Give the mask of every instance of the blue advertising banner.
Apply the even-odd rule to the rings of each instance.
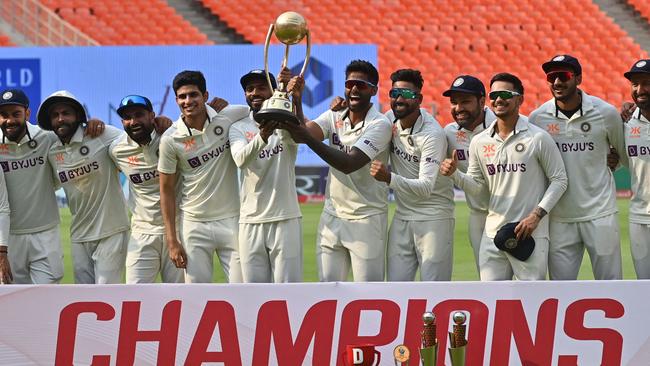
[[[29,95],[34,117],[40,102],[54,91],[65,89],[77,96],[84,105],[89,115],[121,128],[121,122],[115,111],[121,98],[129,94],[142,94],[152,99],[155,113],[177,119],[179,114],[171,84],[174,76],[182,70],[199,70],[205,74],[210,98],[216,96],[226,99],[232,104],[245,104],[244,94],[239,82],[240,77],[252,69],[263,68],[263,45],[220,45],[216,46],[149,46],[127,47],[66,47],[2,48],[0,55],[0,88],[21,88]],[[344,95],[345,66],[354,59],[365,59],[377,65],[377,50],[375,45],[313,45],[312,56],[305,75],[306,85],[304,100],[305,114],[310,118],[315,118],[327,109],[332,98],[336,95]],[[301,69],[305,53],[305,45],[291,46],[288,65],[295,73]],[[298,166],[321,166],[326,165],[305,146],[301,146],[297,162]],[[279,70],[284,52],[284,45],[275,45],[270,47],[269,60],[270,71],[276,75]]]

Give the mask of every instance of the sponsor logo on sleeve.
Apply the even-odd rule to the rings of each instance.
[[[466,151],[463,149],[457,149],[456,152],[456,156],[458,160],[467,160],[467,158]]]
[[[379,152],[379,150],[370,140],[366,139],[362,142],[372,148],[375,152]]]
[[[557,123],[551,123],[546,126],[547,132],[552,135],[557,135],[560,133],[559,124]]]

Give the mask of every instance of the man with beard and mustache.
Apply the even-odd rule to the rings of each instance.
[[[631,251],[636,274],[638,279],[650,279],[650,255],[649,251],[650,245],[650,59],[643,59],[636,62],[624,75],[631,83],[631,95],[637,108],[630,119],[625,125],[625,140],[627,153],[622,161],[630,167],[632,196],[629,211],[629,231]]]
[[[121,136],[122,132],[109,125],[101,136],[93,138],[84,134],[87,117],[84,109],[80,102],[68,91],[57,91],[43,101],[37,115],[38,124],[42,129],[54,132],[58,138],[49,149],[48,159],[55,172],[57,181],[64,189],[72,216],[71,235],[75,282],[81,284],[101,283],[121,283],[129,231],[128,215],[116,166],[111,159],[108,152],[109,145]]]
[[[452,118],[455,120],[444,127],[448,145],[447,152],[447,158],[455,151],[458,163],[457,167],[461,172],[466,173],[468,168],[469,150],[470,141],[489,126],[496,118],[492,111],[484,104],[486,95],[484,84],[476,77],[469,75],[461,75],[455,78],[449,89],[443,92],[443,96],[448,97],[450,101]],[[469,240],[473,250],[477,271],[479,267],[479,248],[485,225],[485,220],[487,216],[487,209],[489,198],[486,191],[482,194],[474,195],[466,195],[466,201],[470,210],[468,224]]]
[[[615,185],[613,174],[606,164],[611,145],[618,151],[624,151],[624,139],[620,116],[616,108],[597,97],[591,96],[579,88],[582,80],[582,69],[578,60],[570,55],[558,55],[542,65],[553,98],[531,113],[529,120],[549,133],[558,146],[568,174],[569,184],[567,191],[550,214],[549,277],[553,280],[576,280],[585,250],[589,253],[595,279],[622,279],[621,248]]]
[[[443,130],[433,116],[420,107],[423,97],[421,92],[424,81],[419,71],[411,69],[399,69],[391,75],[392,87],[389,94],[392,109],[385,114],[393,124],[393,132],[390,153],[390,161],[392,172],[380,160],[373,160],[370,173],[377,180],[385,183],[394,191],[397,207],[390,228],[388,236],[386,273],[388,281],[413,281],[419,266],[421,281],[451,281],[453,255],[454,207],[452,182],[448,177],[438,176],[441,161],[445,158],[447,142]]]
[[[161,135],[156,131],[154,123],[155,115],[151,101],[146,97],[138,95],[128,95],[121,100],[116,112],[121,118],[125,133],[111,144],[109,150],[110,156],[118,167],[126,175],[129,185],[129,198],[132,211],[131,226],[131,233],[126,256],[126,284],[154,283],[159,272],[163,283],[183,283],[183,271],[175,267],[168,254],[163,221],[160,209],[160,196],[159,175],[157,170],[158,160],[158,151]]]
[[[159,147],[158,169],[160,177],[161,208],[170,259],[177,268],[185,268],[185,283],[210,283],[213,277],[213,258],[216,251],[228,282],[241,282],[241,268],[238,249],[238,227],[239,203],[237,169],[230,152],[229,130],[233,122],[242,118],[248,113],[248,108],[231,106],[219,112],[206,104],[208,97],[205,78],[200,71],[183,71],[176,75],[172,83],[181,116],[162,136]],[[177,202],[179,202],[179,217],[180,237],[176,234]],[[181,189],[177,191],[178,178],[182,180]]]
[[[519,109],[523,101],[524,88],[520,80],[512,74],[501,73],[494,76],[490,83],[491,91],[489,95],[496,121],[472,139],[469,149],[469,166],[466,174],[457,170],[458,154],[452,154],[452,159],[446,159],[441,166],[441,174],[453,177],[455,183],[468,194],[478,194],[485,188],[490,195],[485,230],[480,246],[479,263],[481,281],[511,280],[513,275],[520,280],[542,280],[546,278],[549,240],[546,213],[553,208],[566,189],[567,177],[558,149],[550,136],[540,128],[529,123],[525,117],[519,115]],[[500,239],[504,234],[512,237],[504,243]],[[527,255],[520,255],[521,249],[528,249]]]
[[[378,73],[375,67],[367,61],[355,60],[346,66],[345,97],[348,107],[340,111],[327,110],[315,120],[299,125],[281,122],[280,127],[288,130],[295,141],[305,143],[330,166],[326,190],[326,199],[317,234],[317,260],[320,281],[345,281],[351,268],[354,281],[384,281],[387,219],[388,208],[387,199],[388,188],[386,184],[376,181],[370,173],[371,161],[375,159],[387,165],[389,144],[391,137],[391,122],[372,106],[371,99],[377,93]],[[330,147],[323,143],[323,139],[329,139]]]
[[[261,125],[255,121],[254,116],[260,109],[264,101],[270,98],[277,87],[274,76],[270,74],[272,89],[268,83],[264,70],[252,70],[240,79],[247,103],[250,108],[250,115],[232,124],[229,134],[232,156],[242,175],[241,188],[241,203],[239,223],[239,247],[243,278],[244,282],[301,282],[303,277],[302,258],[302,236],[301,213],[297,197],[295,182],[295,164],[297,156],[298,146],[284,129],[276,129],[277,123],[273,121]],[[298,87],[293,87],[293,99],[300,98],[301,94]],[[287,78],[281,76],[280,80],[283,84]],[[288,78],[291,72],[285,68]]]

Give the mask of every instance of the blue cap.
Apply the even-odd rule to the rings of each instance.
[[[469,75],[461,75],[456,77],[453,82],[449,89],[442,93],[443,96],[448,97],[454,92],[458,92],[472,94],[477,96],[482,97],[486,95],[485,87],[483,83],[477,78],[473,76]]]
[[[641,59],[634,64],[628,72],[624,73],[624,77],[628,79],[629,80],[633,74],[650,74],[650,59]]]
[[[253,80],[261,80],[266,81],[266,74],[264,70],[260,69],[256,69],[250,71],[246,74],[241,77],[240,82],[241,85],[244,90],[246,89],[246,85]],[[277,89],[277,85],[276,80],[273,74],[269,72],[269,75],[273,89]]]
[[[557,67],[568,68],[574,71],[576,75],[581,75],[582,71],[581,66],[577,58],[567,54],[554,56],[550,61],[546,62],[542,65],[542,68],[547,74],[555,68]]]
[[[153,108],[152,104],[149,99],[143,96],[137,95],[128,95],[122,99],[116,112],[122,118],[126,118],[121,113],[127,108],[133,106],[140,106],[144,108],[149,112],[153,112]]]
[[[6,89],[0,93],[0,106],[5,105],[17,105],[22,106],[29,109],[29,100],[27,96],[26,96],[24,92],[18,89]]]

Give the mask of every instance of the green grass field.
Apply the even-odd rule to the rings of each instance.
[[[458,202],[456,208],[456,219],[454,253],[453,280],[457,281],[478,280],[467,232],[468,209],[464,202]],[[301,207],[303,215],[304,250],[304,280],[310,282],[317,281],[317,275],[315,255],[315,248],[316,232],[320,215],[322,208],[322,204],[303,204]],[[628,211],[629,199],[618,199],[622,243],[623,273],[625,279],[636,279],[631,259],[628,233]],[[61,229],[65,260],[65,275],[62,283],[74,283],[72,261],[69,236],[70,214],[67,208],[61,210],[61,216],[62,222]],[[578,279],[593,279],[591,266],[586,253],[585,254]],[[225,282],[223,274],[217,260],[215,258],[215,267],[214,282]],[[390,205],[390,217],[394,213],[394,205]]]

